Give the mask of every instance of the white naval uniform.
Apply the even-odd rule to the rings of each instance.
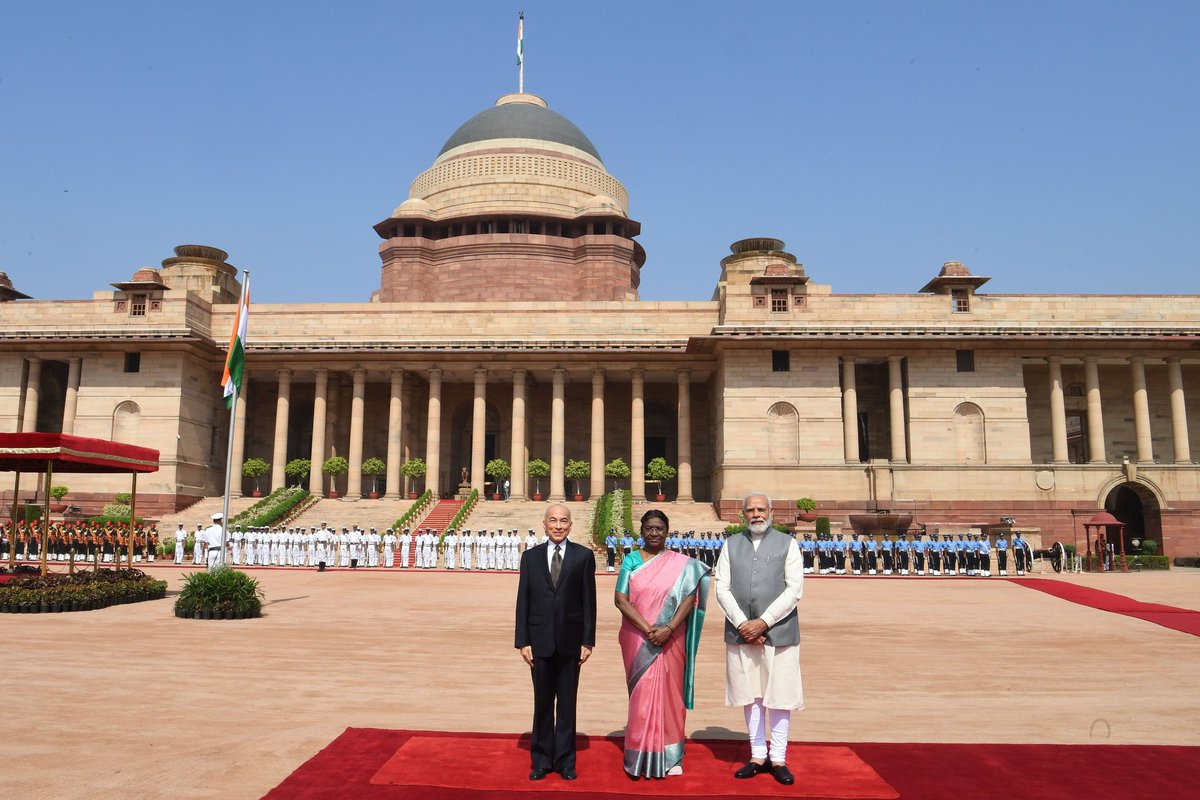
[[[474,541],[474,537],[468,532],[464,532],[461,542],[461,552],[462,568],[465,570],[472,570],[472,553]]]
[[[210,571],[214,570],[222,561],[221,543],[222,539],[222,525],[215,523],[206,528],[202,533],[206,549],[207,566]]]
[[[393,531],[389,530],[383,537],[383,546],[384,564],[385,568],[390,568],[394,567],[395,550],[397,539]]]
[[[400,565],[402,569],[407,569],[409,566],[412,538],[407,530],[401,532],[401,534],[398,540],[400,548]]]
[[[184,551],[186,544],[187,532],[183,528],[181,524],[175,534],[175,540],[174,563],[177,565],[182,565],[184,558]]]
[[[458,543],[457,536],[453,533],[449,533],[444,537],[443,542],[445,557],[445,565],[446,569],[451,570],[455,569],[457,562],[457,547]]]

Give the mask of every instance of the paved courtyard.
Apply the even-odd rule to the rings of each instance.
[[[516,574],[255,570],[268,596],[263,619],[208,622],[174,619],[170,599],[69,615],[0,615],[6,714],[4,796],[27,798],[258,798],[349,726],[519,733],[529,727],[531,695],[526,669],[511,646]],[[815,741],[1122,743],[1200,745],[1200,692],[1196,692],[1200,638],[1128,617],[1097,611],[1001,580],[822,578],[807,580],[801,611],[806,710],[793,718],[793,739]],[[599,735],[619,734],[625,723],[626,693],[616,636],[620,616],[611,603],[614,580],[601,574],[598,646],[581,679],[580,730]],[[741,710],[724,707],[721,616],[712,602],[701,645],[695,710],[687,717],[690,736],[743,736]],[[1071,576],[1070,580],[1143,600],[1200,610],[1200,571],[1179,570],[1169,573]],[[178,591],[183,569],[157,566],[151,572]]]

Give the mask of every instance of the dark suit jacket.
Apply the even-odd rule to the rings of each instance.
[[[556,653],[564,655],[577,654],[582,646],[595,647],[596,616],[595,559],[592,549],[568,541],[564,543],[563,561],[558,588],[554,588],[550,578],[548,552],[551,542],[547,542],[525,551],[521,557],[516,611],[515,648],[531,645],[535,657],[549,657]]]

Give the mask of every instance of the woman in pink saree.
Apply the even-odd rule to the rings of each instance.
[[[670,522],[662,511],[650,510],[641,518],[642,547],[624,558],[617,580],[614,602],[624,617],[619,635],[629,694],[628,719],[625,736],[624,769],[630,776],[659,778],[682,774],[686,710],[693,707],[694,666],[709,586],[709,568],[699,561],[664,548]]]

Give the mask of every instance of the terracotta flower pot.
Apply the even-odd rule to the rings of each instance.
[[[665,495],[660,493],[656,495],[656,502],[665,502],[666,498],[666,496]]]
[[[368,495],[369,499],[374,500],[379,498],[379,494],[375,491],[371,491]]]
[[[818,516],[818,512],[814,510],[815,511],[799,511],[796,515],[797,520],[805,522],[812,522],[816,520]]]
[[[498,501],[502,499],[502,495],[498,492],[494,492],[493,494],[492,492],[491,499],[494,501]]]
[[[580,502],[584,500],[584,496],[581,494],[576,493],[573,498],[575,502]]]
[[[327,496],[331,499],[338,499],[339,497],[339,493],[335,490],[331,490]]]
[[[262,494],[260,490],[257,489],[252,492],[252,496],[255,498],[261,498]]]
[[[408,499],[413,500],[417,499],[419,495],[415,492],[409,492],[408,495]]]
[[[535,492],[532,496],[532,501],[539,502],[543,500],[543,496],[540,492]]]

